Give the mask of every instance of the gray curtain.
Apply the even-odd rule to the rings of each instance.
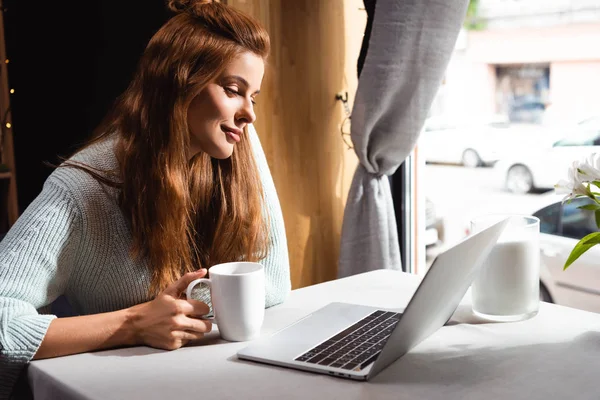
[[[461,26],[465,17],[469,0],[377,0],[367,54],[360,76],[352,113],[351,138],[360,162],[353,178],[348,197],[343,220],[338,278],[377,269],[401,269],[400,253],[394,209],[388,176],[395,172],[415,146],[421,129],[451,56]]]

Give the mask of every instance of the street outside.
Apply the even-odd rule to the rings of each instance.
[[[458,165],[427,164],[421,174],[419,185],[425,191],[425,195],[435,204],[437,215],[443,217],[444,223],[444,243],[428,254],[428,261],[431,261],[436,254],[463,239],[467,233],[470,219],[479,215],[493,213],[510,213],[531,214],[537,209],[536,205],[539,195],[538,193],[520,195],[507,192],[494,175],[492,167],[468,168]]]

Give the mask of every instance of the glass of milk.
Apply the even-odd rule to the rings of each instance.
[[[540,251],[539,244],[539,236],[540,222],[537,217],[526,215],[495,214],[477,217],[471,221],[471,232],[475,233],[505,218],[509,218],[509,223],[481,267],[477,276],[471,286],[472,306],[475,314],[489,320],[506,322],[524,320],[536,315],[539,308]]]

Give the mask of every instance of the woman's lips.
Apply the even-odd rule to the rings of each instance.
[[[238,141],[239,143],[241,139],[239,134],[234,132],[228,128],[226,127],[221,127],[221,129],[225,132],[227,136],[234,140],[237,144]]]

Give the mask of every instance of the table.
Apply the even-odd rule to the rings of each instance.
[[[219,338],[218,332],[211,332],[201,344],[170,351],[142,347],[87,353],[58,358],[33,361],[29,366],[28,377],[35,399],[162,399],[387,399],[551,399],[600,399],[600,315],[543,302],[538,315],[529,320],[511,323],[488,323],[478,319],[471,313],[470,292],[467,292],[449,325],[443,327],[370,381],[360,382],[318,374],[265,365],[237,359],[235,352],[248,344],[225,342]],[[397,271],[377,270],[292,291],[287,301],[266,311],[262,335],[273,333],[331,301],[340,301],[389,308],[404,308],[420,282],[418,276]]]

